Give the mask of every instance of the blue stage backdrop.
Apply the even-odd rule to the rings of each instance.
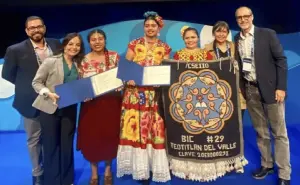
[[[278,35],[284,48],[285,53],[288,59],[288,67],[289,71],[288,76],[288,98],[286,104],[286,116],[287,124],[297,124],[300,120],[300,114],[297,112],[300,108],[300,98],[298,98],[298,93],[300,90],[300,86],[298,81],[300,72],[300,48],[297,43],[300,43],[300,33],[292,33],[290,34],[282,34]],[[90,49],[86,38],[89,31],[96,28],[103,29],[107,35],[107,48],[118,52],[124,58],[127,49],[127,45],[130,40],[143,36],[143,20],[133,20],[131,21],[126,21],[93,28],[80,32],[85,41],[86,48],[86,52],[90,52]],[[166,20],[164,29],[160,32],[160,39],[168,43],[172,48],[172,55],[175,51],[184,47],[184,44],[180,34],[180,30],[184,25],[195,27],[200,33],[200,45],[202,47],[213,39],[211,31],[212,31],[212,26],[185,22]],[[14,86],[0,78],[0,111],[1,115],[0,120],[0,131],[10,131],[23,130],[23,126],[21,117],[16,110],[12,109],[12,104],[14,96]],[[237,31],[232,29],[228,39],[232,40]],[[250,121],[248,116],[246,116],[244,122],[245,125],[249,125]],[[0,74],[2,70],[3,59],[0,59]]]

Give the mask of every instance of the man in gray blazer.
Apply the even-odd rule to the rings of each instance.
[[[13,106],[22,116],[24,121],[24,125],[27,137],[27,144],[32,165],[33,185],[42,185],[42,178],[43,170],[41,162],[42,147],[40,143],[41,129],[39,119],[39,111],[32,106],[33,103],[37,96],[36,92],[33,89],[31,83],[40,65],[46,57],[50,56],[61,48],[60,40],[45,38],[46,28],[42,19],[36,16],[31,16],[27,18],[25,25],[25,31],[29,38],[26,40],[17,44],[8,47],[4,59],[4,63],[2,73],[2,78],[3,78],[15,85],[15,94]]]
[[[253,173],[253,177],[257,179],[263,179],[270,173],[274,173],[274,161],[279,169],[279,185],[289,185],[291,172],[289,138],[288,140],[285,118],[285,111],[284,104],[287,87],[287,60],[275,31],[265,28],[260,28],[253,25],[254,16],[250,8],[246,7],[240,7],[235,14],[237,22],[242,31],[235,36],[236,54],[236,58],[239,63],[241,71],[241,90],[244,94],[246,98],[248,110],[254,127],[257,133],[257,142],[261,155],[261,168]],[[271,147],[271,140],[269,126],[274,137],[275,147],[275,160],[273,159]]]

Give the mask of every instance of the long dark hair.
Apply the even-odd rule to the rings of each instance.
[[[105,60],[105,64],[107,68],[109,65],[109,53],[107,47],[106,49],[107,39],[106,34],[103,30],[99,29],[93,29],[95,30],[91,30],[88,34],[87,39],[90,44],[91,35],[92,36],[93,34],[97,34],[97,33],[103,36],[104,37],[105,45],[104,50]],[[92,49],[91,50],[92,52]]]
[[[64,53],[64,49],[70,41],[71,40],[76,37],[78,37],[80,41],[80,49],[79,53],[75,56],[73,57],[73,61],[77,63],[80,67],[81,62],[83,59],[85,54],[85,50],[83,40],[80,34],[78,33],[70,33],[68,34],[63,38],[61,48],[57,53],[54,53],[54,55],[62,54]]]
[[[87,38],[88,42],[90,43],[91,36],[96,33],[98,33],[104,37],[105,43],[104,51],[107,52],[108,51],[106,47],[107,41],[106,33],[102,30],[100,29],[95,29],[93,30],[92,30],[88,33]]]

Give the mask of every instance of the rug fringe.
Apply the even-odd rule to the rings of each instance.
[[[213,163],[200,163],[190,161],[186,161],[175,159],[171,159],[170,164],[170,169],[172,170],[172,174],[179,178],[203,182],[208,182],[213,181],[220,177],[224,176],[225,174],[234,170],[237,170],[242,168],[248,164],[248,162],[244,156],[240,156],[233,159],[225,161],[220,161]]]

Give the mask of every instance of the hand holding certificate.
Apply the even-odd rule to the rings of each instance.
[[[59,85],[55,87],[55,91],[59,96],[60,97],[58,101],[58,107],[61,108],[74,104],[84,101],[84,100],[100,96],[107,93],[115,90],[123,86],[123,82],[115,76],[117,76],[118,67],[104,72],[90,77],[77,80],[67,83]]]
[[[169,65],[157,66],[148,66],[144,67],[137,64],[133,62],[123,60],[119,62],[117,77],[123,80],[124,81],[128,81],[132,80],[134,81],[136,85],[143,86],[155,86],[160,85],[162,86],[171,84],[170,83],[170,67]]]

